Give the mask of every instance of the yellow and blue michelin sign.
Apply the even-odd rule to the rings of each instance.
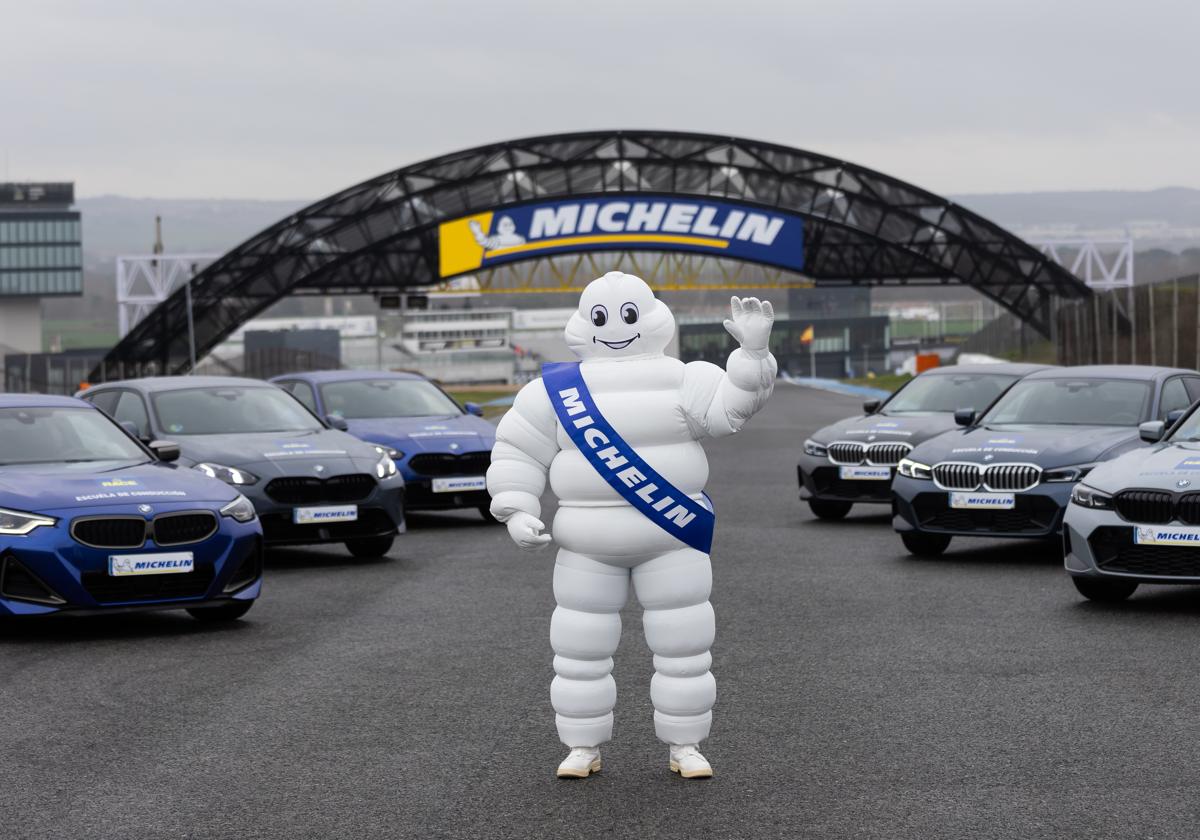
[[[803,219],[796,215],[718,201],[641,194],[535,203],[484,212],[439,224],[439,275],[445,278],[537,256],[591,250],[625,250],[632,249],[684,251],[745,260],[796,270],[803,269]]]

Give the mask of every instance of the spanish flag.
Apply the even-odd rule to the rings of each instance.
[[[803,344],[810,344],[814,339],[814,329],[812,325],[806,327],[800,338],[800,342]]]

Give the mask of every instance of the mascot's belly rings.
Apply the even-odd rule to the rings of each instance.
[[[671,312],[638,277],[613,271],[588,285],[566,329],[567,343],[582,361],[545,365],[542,378],[524,386],[500,423],[487,477],[493,512],[521,548],[543,548],[552,538],[539,518],[547,479],[560,504],[551,532],[559,545],[553,584],[557,606],[550,624],[555,676],[550,689],[559,737],[571,752],[558,768],[559,777],[583,777],[601,769],[599,745],[611,738],[617,689],[611,673],[621,630],[620,614],[631,586],[642,606],[645,637],[654,655],[651,694],[657,738],[669,744],[669,769],[691,779],[713,775],[697,745],[709,735],[716,692],[709,652],[715,633],[709,554],[715,518],[704,490],[709,470],[700,439],[735,434],[765,403],[772,391],[777,364],[766,348],[774,315],[769,303],[734,298],[726,327],[741,346],[730,355],[726,370],[705,362],[684,363],[663,354],[676,329]]]

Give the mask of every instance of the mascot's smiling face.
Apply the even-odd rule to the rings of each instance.
[[[674,318],[667,306],[655,298],[649,286],[638,277],[614,271],[589,283],[582,293],[577,311],[572,314],[565,331],[566,343],[580,359],[620,358],[662,354],[676,331]]]

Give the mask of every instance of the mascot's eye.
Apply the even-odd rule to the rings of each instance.
[[[591,318],[594,325],[598,327],[604,326],[608,320],[608,313],[606,308],[602,305],[595,305],[591,311]]]
[[[621,306],[621,316],[625,323],[632,325],[638,321],[639,313],[638,307],[633,302],[627,302]]]

